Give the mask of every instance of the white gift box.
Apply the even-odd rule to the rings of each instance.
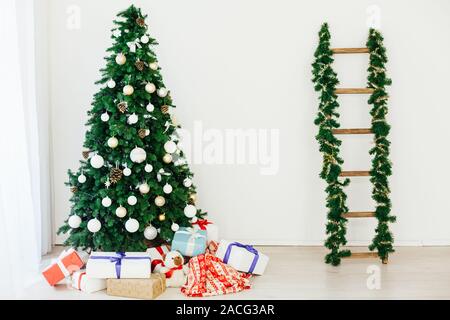
[[[127,252],[123,253],[107,252],[92,252],[86,266],[86,274],[91,278],[98,278],[102,279],[113,278],[150,278],[151,272],[151,259],[148,252]]]
[[[106,280],[104,279],[92,278],[86,275],[86,271],[85,270],[81,270],[76,272],[71,276],[71,281],[72,287],[78,290],[88,293],[92,293],[98,291],[100,291],[106,289]]]
[[[162,265],[165,258],[165,256],[170,250],[168,246],[166,245],[161,245],[161,246],[149,248],[147,250],[151,258],[151,266],[152,272],[159,272],[159,270]]]
[[[237,270],[242,272],[255,274],[258,275],[262,275],[264,272],[269,260],[268,256],[265,255],[259,252],[251,246],[242,244],[237,242],[232,242],[225,240],[221,240],[218,248],[216,253],[216,257],[220,258],[223,262],[233,267]]]
[[[194,229],[197,230],[206,230],[207,232],[207,240],[208,244],[211,241],[219,242],[219,229],[217,225],[205,219],[206,220],[198,220],[197,222],[193,223],[192,224]]]

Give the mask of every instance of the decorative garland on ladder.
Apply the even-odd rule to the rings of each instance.
[[[323,23],[319,35],[319,44],[314,54],[315,60],[312,66],[313,79],[315,91],[319,92],[319,109],[315,122],[319,129],[316,139],[318,141],[323,158],[323,165],[320,177],[326,181],[328,185],[325,190],[327,194],[326,205],[328,209],[326,231],[328,237],[324,244],[330,251],[325,258],[325,262],[336,266],[340,264],[341,258],[352,255],[350,251],[341,249],[347,242],[346,237],[346,225],[347,219],[342,216],[348,211],[346,204],[347,196],[343,189],[351,181],[347,178],[341,181],[339,177],[342,169],[343,160],[339,156],[341,141],[334,136],[332,130],[340,128],[337,97],[335,93],[336,86],[339,82],[332,66],[334,60],[332,51],[330,47],[330,35],[327,23]],[[378,223],[375,236],[369,249],[373,250],[377,249],[378,254],[383,261],[387,259],[389,253],[394,251],[392,245],[393,239],[392,234],[389,230],[388,223],[395,221],[395,217],[390,215],[391,205],[389,194],[388,178],[391,174],[391,164],[388,157],[390,143],[387,138],[390,127],[387,123],[385,117],[387,113],[387,94],[384,86],[391,85],[391,80],[385,75],[386,51],[382,43],[383,38],[378,30],[370,29],[367,45],[370,55],[368,87],[375,89],[368,102],[372,107],[372,130],[374,134],[375,146],[369,151],[373,157],[371,175],[371,181],[373,185],[372,197],[377,203],[375,213]]]
[[[349,184],[349,179],[339,180],[339,176],[342,170],[341,167],[343,161],[339,156],[341,141],[334,136],[332,130],[340,127],[338,121],[339,115],[336,111],[339,106],[335,92],[336,86],[339,83],[336,72],[332,69],[333,58],[333,54],[330,48],[330,35],[327,23],[323,24],[319,33],[319,45],[314,54],[315,60],[312,65],[313,69],[313,76],[314,88],[319,94],[319,110],[315,122],[319,129],[316,139],[319,143],[320,148],[323,158],[323,165],[320,177],[326,181],[328,185],[325,190],[327,193],[326,205],[328,209],[326,232],[328,236],[324,246],[331,250],[326,256],[325,261],[333,265],[338,265],[342,257],[348,256],[351,254],[349,250],[341,250],[340,247],[346,245],[346,219],[342,216],[347,211],[346,202],[347,196],[342,188]]]
[[[372,196],[376,203],[375,215],[378,220],[375,236],[369,248],[371,250],[377,250],[379,256],[383,261],[387,261],[389,253],[394,252],[393,245],[393,236],[389,229],[389,222],[396,222],[396,217],[391,214],[391,201],[389,197],[390,191],[388,182],[388,178],[392,173],[392,167],[389,158],[389,152],[390,142],[387,138],[390,130],[390,126],[386,120],[388,95],[385,88],[393,82],[386,75],[385,65],[387,62],[386,50],[383,45],[383,38],[380,32],[374,29],[370,29],[369,36],[366,46],[368,47],[370,55],[370,63],[368,69],[368,87],[375,89],[367,102],[373,106],[370,112],[372,119],[372,131],[374,135],[375,146],[370,150],[370,154],[373,156],[370,182],[371,181],[373,185]]]

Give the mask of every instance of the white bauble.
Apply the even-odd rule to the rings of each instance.
[[[115,60],[117,64],[122,65],[126,63],[126,57],[123,53],[119,53],[116,57]]]
[[[82,220],[81,219],[78,215],[73,215],[69,217],[68,222],[69,226],[74,229],[78,228],[80,225]]]
[[[147,44],[149,41],[149,37],[147,35],[143,35],[140,39],[140,42],[144,44]]]
[[[132,206],[134,206],[137,202],[137,198],[133,195],[131,196],[129,196],[127,200],[127,203]]]
[[[111,79],[107,82],[107,86],[112,89],[113,88],[116,86],[116,82],[112,79]]]
[[[189,178],[185,178],[183,182],[183,185],[186,187],[191,187],[192,185],[192,180]]]
[[[123,94],[127,96],[132,95],[134,93],[134,89],[133,86],[129,85],[127,85],[123,87]]]
[[[168,93],[167,89],[163,87],[164,88],[159,88],[157,92],[157,95],[162,98],[166,97]]]
[[[130,168],[127,167],[123,169],[123,174],[126,176],[130,176],[131,174],[132,173]]]
[[[128,232],[133,233],[137,231],[138,231],[139,227],[139,223],[136,219],[132,218],[131,218],[127,220],[125,224],[125,228]]]
[[[150,134],[150,130],[149,129],[145,129],[145,136],[151,135]]]
[[[94,233],[98,232],[101,228],[101,223],[98,219],[94,218],[90,220],[89,219],[87,226],[88,230],[93,233]]]
[[[163,187],[163,192],[167,194],[170,194],[173,190],[172,186],[171,185],[166,183]]]
[[[105,112],[101,115],[101,119],[103,122],[107,122],[109,119],[110,118],[108,113],[106,112]]]
[[[175,152],[177,150],[177,146],[175,142],[171,141],[167,141],[164,145],[164,149],[167,153],[171,154]]]
[[[110,137],[107,142],[107,145],[111,148],[115,148],[117,147],[119,142],[117,138],[113,137]]]
[[[165,202],[165,198],[161,196],[157,196],[154,201],[155,205],[158,205],[156,206],[160,207],[164,206]]]
[[[146,158],[146,153],[144,149],[137,147],[135,147],[130,153],[130,158],[133,162],[138,163],[142,163]]]
[[[106,208],[111,206],[112,202],[112,200],[107,196],[104,198],[103,198],[101,202],[104,207],[106,207]]]
[[[158,63],[156,62],[151,63],[149,64],[149,68],[155,71],[158,69]]]
[[[176,223],[172,223],[171,228],[172,231],[177,232],[179,229],[179,225]]]
[[[77,181],[78,179],[78,182],[82,184],[86,182],[86,176],[84,174],[80,174],[82,175],[79,175]]]
[[[150,190],[150,188],[148,184],[146,183],[144,183],[139,186],[139,191],[143,194],[147,194]]]
[[[167,155],[166,153],[163,157],[163,162],[167,163],[167,164],[172,162],[173,158],[172,155],[167,153]]]
[[[117,217],[122,218],[126,216],[127,212],[126,208],[122,206],[120,206],[116,209],[115,213]]]
[[[151,226],[147,226],[144,230],[144,237],[149,240],[152,240],[156,238],[158,233],[157,229],[155,227]]]
[[[152,172],[153,170],[153,166],[150,164],[146,164],[144,168],[144,170],[148,173]]]
[[[138,121],[138,116],[134,113],[130,115],[127,120],[128,124],[132,125],[137,123]]]
[[[154,93],[156,90],[156,86],[152,83],[147,83],[145,87],[146,92],[150,93]]]
[[[103,157],[99,155],[96,155],[91,158],[90,163],[92,167],[97,169],[102,167],[104,165],[104,161]]]
[[[184,212],[185,216],[189,218],[193,218],[196,215],[197,211],[196,207],[193,205],[189,204],[184,208]]]
[[[147,103],[146,110],[149,112],[153,112],[154,110],[154,105],[150,103],[148,105]]]

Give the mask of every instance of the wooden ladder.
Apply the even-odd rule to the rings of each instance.
[[[354,135],[371,134],[373,133],[371,128],[350,128],[346,129],[334,129],[332,134],[347,135]],[[374,88],[337,88],[335,91],[336,94],[371,94],[374,92]],[[369,54],[369,48],[334,48],[332,50],[333,54]],[[343,217],[348,218],[375,218],[375,212],[371,211],[356,211],[354,212],[348,212],[343,214]],[[378,253],[370,251],[368,252],[352,252],[350,256],[344,257],[348,259],[367,258],[378,258]],[[342,177],[366,177],[370,176],[370,171],[342,171],[340,175]],[[381,261],[383,264],[387,264],[388,260],[387,258]]]

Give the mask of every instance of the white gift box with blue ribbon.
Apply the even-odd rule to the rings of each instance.
[[[255,274],[258,275],[262,275],[269,261],[269,257],[263,254],[254,248],[250,245],[243,244],[238,242],[233,242],[225,240],[221,240],[217,250],[216,255],[219,258],[225,263],[231,266],[237,270],[242,272]]]
[[[151,259],[148,252],[92,252],[86,266],[86,275],[91,278],[98,278],[102,279],[115,278],[150,278],[151,274]]]
[[[193,257],[205,253],[206,249],[207,234],[206,230],[198,230],[191,228],[181,227],[175,234],[171,246],[171,250],[175,251],[179,251],[183,256]]]

